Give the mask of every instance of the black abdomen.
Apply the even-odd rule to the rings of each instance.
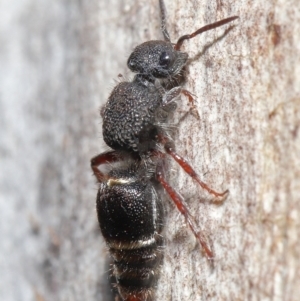
[[[160,266],[162,262],[163,255],[162,251],[163,243],[163,239],[161,235],[163,224],[163,210],[161,202],[156,193],[151,182],[148,178],[144,181],[137,176],[136,171],[129,169],[124,171],[114,171],[109,174],[109,179],[105,182],[101,183],[97,198],[97,211],[100,228],[108,246],[113,260],[113,272],[117,282],[117,286],[120,294],[124,300],[131,300],[131,296],[138,300],[151,300],[159,275]],[[123,176],[127,173],[126,177]]]

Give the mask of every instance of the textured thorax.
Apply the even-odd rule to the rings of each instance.
[[[136,78],[133,82],[123,82],[116,86],[112,92],[105,107],[103,115],[103,136],[107,145],[117,150],[119,149],[137,152],[139,143],[139,133],[148,126],[154,123],[154,111],[160,106],[161,100],[160,94],[154,84],[146,81],[147,85]]]

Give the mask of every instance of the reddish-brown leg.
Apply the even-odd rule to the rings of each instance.
[[[180,87],[176,87],[170,90],[165,93],[161,92],[163,93],[162,104],[164,106],[168,105],[170,102],[175,101],[173,100],[181,94],[179,93],[181,93],[187,97],[189,101],[192,105],[194,108],[194,98],[192,94],[187,90]]]
[[[182,89],[181,92],[183,94],[187,97],[189,101],[192,105],[192,107],[195,107],[194,102],[195,100],[193,96],[188,90],[184,89]]]
[[[103,182],[104,178],[105,180],[105,175],[99,170],[98,166],[104,164],[116,162],[117,162],[123,159],[121,157],[119,152],[115,151],[107,151],[109,152],[102,153],[98,155],[91,159],[91,167],[93,171],[95,176],[99,182]]]
[[[180,212],[184,215],[185,219],[194,235],[198,240],[202,247],[208,259],[211,260],[213,259],[213,253],[209,247],[203,236],[201,232],[197,232],[195,223],[192,217],[192,216],[185,205],[183,200],[179,194],[166,182],[159,167],[157,167],[156,177],[157,179],[165,189]]]
[[[221,193],[215,191],[202,181],[200,179],[196,172],[194,170],[188,162],[182,157],[175,152],[172,147],[167,144],[166,143],[164,147],[166,151],[181,167],[182,167],[185,172],[197,182],[200,186],[211,194],[217,197],[221,197],[226,198],[229,192],[229,190],[227,190]]]
[[[192,167],[185,159],[175,152],[171,146],[170,147],[170,142],[168,138],[166,136],[160,135],[157,138],[158,142],[162,143],[167,154],[169,154],[183,169],[187,174],[191,177],[204,189],[216,197],[221,197],[224,199],[223,200],[228,196],[229,192],[229,190],[227,190],[221,193],[215,191],[202,181],[201,182],[200,178]],[[159,155],[163,157],[163,155],[160,151],[161,155]]]

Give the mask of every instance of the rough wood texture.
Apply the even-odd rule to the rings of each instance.
[[[186,199],[200,227],[210,239],[215,255],[215,267],[211,269],[200,248],[172,204],[167,206],[168,210],[166,256],[156,300],[173,301],[194,300],[298,300],[300,293],[300,246],[299,242],[300,180],[300,1],[195,1],[166,0],[169,30],[173,40],[206,24],[233,15],[241,16],[230,31],[228,26],[217,29],[184,43],[184,51],[189,53],[191,60],[188,68],[186,88],[197,96],[196,109],[191,111],[187,101],[183,96],[173,122],[177,126],[175,138],[178,152],[186,156],[205,181],[217,190],[230,189],[230,196],[223,205],[210,204],[208,195],[199,188],[174,164],[169,179]],[[101,123],[98,109],[106,100],[118,74],[130,77],[125,63],[134,46],[146,40],[161,38],[157,0],[125,1],[86,1],[81,3],[67,0],[46,2],[27,0],[20,3],[14,1],[0,4],[1,17],[0,32],[1,39],[0,56],[0,139],[1,162],[0,187],[1,241],[0,264],[0,299],[8,301],[31,300],[109,300],[107,253],[97,226],[95,210],[96,185],[89,166],[89,158],[106,149],[101,139]]]

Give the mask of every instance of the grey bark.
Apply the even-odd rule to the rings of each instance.
[[[228,199],[220,205],[210,203],[211,197],[201,189],[173,163],[168,179],[186,200],[202,232],[207,236],[215,254],[215,265],[211,267],[183,220],[167,196],[164,196],[167,209],[165,261],[157,293],[157,300],[298,300],[300,295],[300,246],[299,242],[300,182],[300,1],[195,1],[166,1],[169,31],[173,42],[182,34],[189,33],[203,25],[234,15],[241,16],[228,31],[230,25],[211,31],[184,43],[183,50],[189,53],[191,61],[188,67],[185,88],[197,96],[196,108],[192,109],[184,97],[179,101],[178,109],[171,123],[176,126],[174,138],[178,152],[186,157],[205,181],[216,190],[231,189]],[[126,60],[134,46],[148,39],[161,39],[158,5],[157,0],[125,1],[43,1],[28,0],[21,2],[0,3],[1,18],[0,77],[0,143],[1,159],[0,187],[1,241],[0,264],[0,300],[110,300],[107,278],[109,273],[108,255],[97,225],[95,209],[96,184],[89,167],[89,158],[107,149],[101,138],[101,124],[99,109],[105,102],[120,72],[126,79],[131,77],[126,66]]]

